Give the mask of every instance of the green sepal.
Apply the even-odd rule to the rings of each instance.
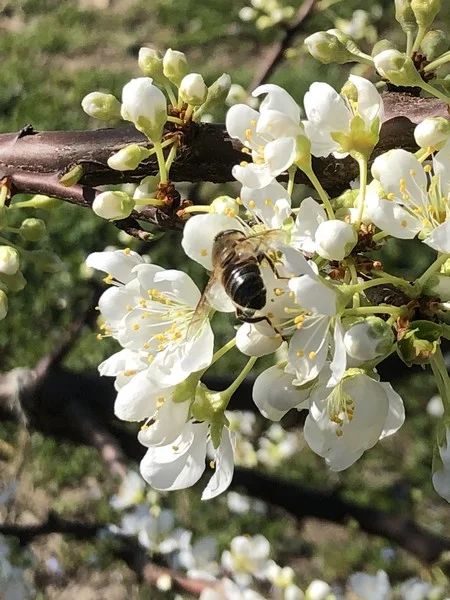
[[[401,359],[409,366],[416,364],[427,364],[434,355],[438,349],[443,331],[442,326],[439,324],[424,320],[418,320],[410,323],[408,329],[398,341],[398,353]]]
[[[82,177],[84,173],[83,169],[81,165],[76,165],[59,178],[59,183],[65,187],[70,187],[75,184],[79,182]]]

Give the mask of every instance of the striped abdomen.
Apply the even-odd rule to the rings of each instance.
[[[222,274],[222,283],[226,292],[235,304],[245,309],[260,310],[266,305],[266,291],[257,260],[253,259],[237,264],[230,263],[223,267]]]

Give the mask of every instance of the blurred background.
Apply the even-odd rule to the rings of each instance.
[[[26,569],[35,591],[30,597],[56,599],[175,598],[175,591],[158,589],[141,579],[142,573],[120,549],[108,526],[123,527],[124,507],[110,499],[118,493],[119,477],[113,475],[96,448],[89,444],[89,431],[76,432],[73,423],[89,422],[90,416],[77,414],[75,397],[89,397],[93,416],[121,440],[129,467],[136,470],[141,447],[133,443],[138,425],[125,426],[114,419],[112,382],[99,382],[95,367],[118,347],[110,340],[97,341],[97,324],[89,307],[101,281],[82,265],[88,253],[111,247],[129,247],[148,254],[156,265],[187,270],[201,286],[206,276],[184,258],[178,233],[168,232],[160,239],[144,246],[85,209],[63,204],[49,211],[30,209],[28,215],[45,219],[49,235],[39,244],[56,252],[65,264],[60,272],[43,276],[30,264],[24,271],[28,287],[11,299],[9,315],[0,325],[0,370],[5,373],[17,368],[32,369],[45,357],[52,357],[56,367],[29,416],[31,434],[12,412],[0,407],[0,524],[32,527],[46,522],[50,511],[67,521],[102,527],[83,531],[14,538],[8,541],[11,561]],[[223,72],[231,74],[236,97],[242,98],[263,67],[264,57],[294,20],[301,1],[183,0],[0,0],[0,132],[16,132],[29,123],[37,130],[91,129],[98,126],[81,111],[80,100],[92,90],[108,91],[119,97],[126,81],[139,75],[137,56],[140,46],[150,46],[163,52],[169,47],[186,52],[193,70],[200,71],[209,85]],[[279,428],[252,411],[250,390],[244,386],[235,404],[251,412],[235,416],[241,439],[238,455],[242,466],[323,494],[360,507],[412,518],[432,533],[450,536],[449,505],[436,494],[431,483],[432,440],[440,406],[428,369],[407,369],[394,361],[384,368],[383,379],[389,379],[405,401],[407,421],[400,431],[365,454],[353,467],[341,473],[329,473],[322,460],[307,448],[301,432],[301,417],[288,415]],[[297,584],[304,588],[316,577],[343,588],[351,572],[386,570],[393,585],[415,576],[446,586],[445,562],[425,562],[391,539],[362,531],[357,519],[318,518],[300,512],[304,497],[299,493],[298,515],[265,502],[264,478],[253,483],[252,498],[245,496],[245,471],[241,471],[233,491],[207,503],[200,503],[202,483],[193,489],[164,495],[150,494],[146,501],[153,511],[172,509],[177,527],[217,538],[218,557],[236,534],[263,534],[270,541],[273,558],[295,570]],[[390,0],[369,3],[358,0],[322,0],[301,28],[269,80],[285,87],[299,103],[312,81],[326,81],[338,89],[348,76],[350,66],[322,65],[313,60],[302,46],[303,39],[313,32],[336,27],[352,35],[366,52],[380,37],[403,43]],[[422,245],[391,242],[382,251],[386,269],[411,279],[432,261]],[[233,186],[191,185],[180,185],[183,195],[206,203],[223,192],[235,193]],[[219,379],[242,364],[237,352],[229,354],[213,375]],[[150,559],[160,556],[161,549],[141,539],[141,547]],[[218,344],[226,340],[232,326],[228,320],[219,323]],[[77,332],[58,357],[53,357],[64,333]],[[450,13],[447,6],[436,25],[445,29]],[[220,123],[225,119],[225,106],[211,116]],[[57,397],[60,404],[49,411],[46,400]],[[371,78],[371,69],[358,67],[354,72]],[[258,370],[270,364],[259,360]]]

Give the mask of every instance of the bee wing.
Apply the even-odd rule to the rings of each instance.
[[[264,252],[270,249],[275,249],[279,246],[285,244],[287,241],[287,234],[284,230],[278,229],[274,229],[253,234],[247,237],[247,242],[250,244],[253,251]]]
[[[210,291],[214,284],[216,279],[213,274],[210,278],[206,287],[202,294],[188,328],[187,337],[194,337],[204,324],[209,317],[212,307],[210,300]]]

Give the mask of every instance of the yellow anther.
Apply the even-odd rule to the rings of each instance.
[[[246,161],[241,161],[240,164],[241,167],[244,167],[248,166],[249,163]]]
[[[316,357],[317,353],[313,351],[311,351],[308,356],[310,360],[314,360]]]
[[[278,205],[275,205],[274,208],[274,212],[277,213],[278,213],[280,209]]]
[[[236,202],[238,205],[242,205],[243,203],[240,197],[236,197]]]
[[[246,128],[245,135],[245,139],[248,141],[250,141],[252,135],[252,131],[249,127],[247,130]]]
[[[298,323],[302,323],[304,320],[304,315],[297,315],[294,319],[294,323],[296,324]]]
[[[406,220],[402,220],[400,223],[401,227],[406,228],[407,226],[407,222]]]
[[[150,347],[150,344],[147,342],[145,342],[142,347],[145,351],[146,350]]]
[[[147,307],[147,303],[146,300],[142,299],[139,302],[139,303],[141,307],[145,308]]]
[[[251,151],[249,148],[244,146],[244,147],[241,148],[241,152],[244,153],[248,154],[252,152]]]
[[[432,170],[432,166],[428,164],[424,166],[424,170],[426,173],[430,173]]]
[[[158,351],[164,351],[166,347],[166,345],[162,343],[158,345]]]
[[[104,283],[105,283],[109,285],[110,284],[113,282],[113,278],[111,274],[109,274],[103,279]]]
[[[416,173],[415,169],[410,169],[410,171],[409,172],[411,177],[413,177],[417,174]]]
[[[147,359],[147,361],[150,365],[153,362],[154,358],[154,356],[153,355],[149,355]]]
[[[96,311],[100,311],[100,307],[97,305],[95,308]]]
[[[140,329],[140,325],[138,323],[134,323],[136,324],[133,324],[132,329],[136,331]]]
[[[297,357],[302,358],[304,357],[305,353],[304,351],[300,350],[299,349],[296,353]]]
[[[275,295],[277,296],[281,296],[285,293],[284,292],[283,290],[279,288],[275,288],[274,291]]]
[[[391,192],[392,193],[387,194],[387,200],[391,201],[395,200],[395,194]]]
[[[98,333],[96,337],[99,341],[103,339],[103,338],[102,334]]]
[[[148,429],[150,427],[146,424],[147,423],[143,424],[140,428],[141,431],[144,431]]]
[[[265,204],[266,206],[270,206],[272,203],[272,199],[268,198],[266,199],[265,200]]]
[[[163,396],[159,396],[157,399],[156,404],[157,408],[161,408],[165,401],[165,397]]]
[[[209,463],[209,465],[211,469],[215,469],[216,465],[215,460],[211,460]]]
[[[290,291],[289,294],[289,298],[294,299],[295,297],[295,293],[292,291]]]
[[[177,445],[172,445],[172,449],[176,452],[179,450],[179,446]]]
[[[274,318],[274,314],[272,312],[268,312],[267,314],[267,318],[270,319]]]
[[[133,310],[133,307],[130,305],[126,305],[126,310],[129,312]]]
[[[123,373],[124,376],[126,377],[130,377],[136,375],[137,371],[135,370],[125,370]]]
[[[255,209],[256,204],[254,200],[250,200],[249,203],[249,207],[253,209],[254,207]]]
[[[208,255],[208,253],[207,249],[203,248],[200,251],[201,256],[203,256],[204,257]]]
[[[130,255],[131,251],[132,250],[128,247],[124,249],[125,256],[126,255]]]
[[[256,127],[257,123],[257,121],[253,119],[250,121],[250,125],[253,127]]]
[[[343,433],[342,429],[337,429],[336,432],[336,436],[338,437],[342,437]]]

